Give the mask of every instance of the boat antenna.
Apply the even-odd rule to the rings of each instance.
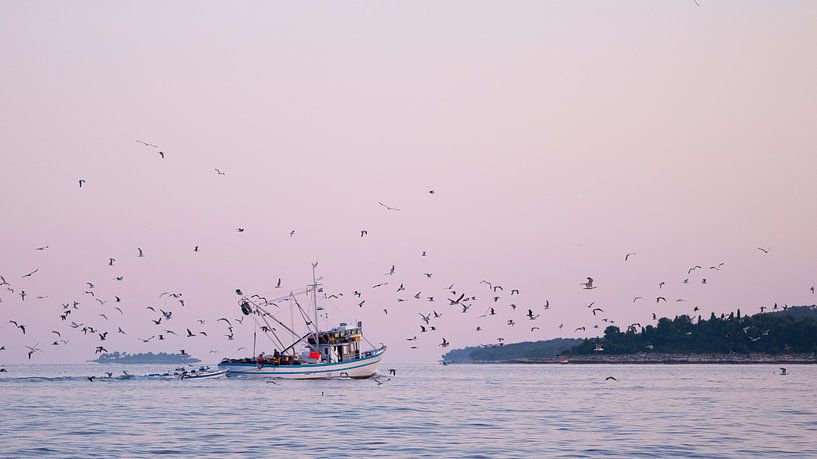
[[[313,296],[312,296],[314,319],[315,331],[315,341],[316,349],[320,352],[319,342],[319,338],[320,330],[318,323],[317,296],[318,283],[317,282],[316,272],[317,262],[312,262],[312,272],[313,276],[312,291]]]
[[[252,356],[254,357],[256,354],[256,347],[257,329],[257,322],[256,325],[256,329],[254,329],[253,340],[253,349]]]

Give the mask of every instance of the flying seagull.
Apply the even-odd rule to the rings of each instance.
[[[581,283],[579,284],[584,286],[584,289],[592,289],[597,288],[592,284],[594,283],[594,279],[590,277],[587,277],[587,282]]]
[[[379,201],[378,200],[378,204],[390,211],[398,211],[401,209],[391,207]]]

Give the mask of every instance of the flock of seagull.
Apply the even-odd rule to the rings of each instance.
[[[543,317],[551,310],[550,299],[544,299],[535,306],[518,304],[519,286],[507,287],[495,281],[485,280],[467,290],[452,283],[442,291],[426,288],[398,278],[396,265],[392,264],[384,273],[386,279],[373,282],[369,287],[356,289],[351,292],[322,292],[325,300],[353,300],[361,310],[368,305],[364,292],[394,290],[392,304],[414,303],[417,320],[415,331],[411,333],[411,325],[401,324],[409,350],[420,350],[418,336],[437,335],[437,347],[448,348],[452,343],[445,335],[443,317],[455,317],[458,322],[471,318],[474,333],[482,333],[488,321],[496,321],[506,327],[514,327],[525,323],[532,334],[546,327]],[[207,319],[199,318],[190,323],[178,324],[178,311],[186,305],[182,292],[162,292],[154,304],[141,307],[143,311],[150,311],[153,332],[147,336],[132,336],[127,329],[132,322],[129,309],[120,295],[107,296],[98,294],[95,282],[86,282],[79,297],[62,303],[54,313],[54,320],[60,325],[51,330],[48,344],[38,342],[24,347],[27,360],[33,360],[48,347],[65,346],[79,341],[96,355],[108,353],[108,338],[117,335],[131,337],[135,343],[150,343],[156,341],[171,341],[178,347],[179,340],[202,339],[235,340],[234,328],[244,323],[244,316],[223,316],[212,322],[220,329],[206,328]],[[20,307],[34,301],[49,301],[48,296],[29,293],[26,283],[40,272],[38,267],[16,277],[0,275],[0,311],[10,313],[8,304],[13,297]],[[572,329],[573,334],[617,323],[606,310],[590,300],[583,308],[587,323]],[[688,268],[681,284],[697,283],[702,286],[709,285],[707,272],[716,272],[726,268],[725,261],[709,266],[696,265]],[[0,329],[10,327],[22,336],[29,336],[31,329],[12,316]],[[595,290],[601,287],[591,275],[577,283],[581,290]],[[655,305],[668,302],[667,295],[660,294],[667,283],[662,281],[657,284],[657,292],[654,296]],[[160,160],[166,158],[166,153],[156,145],[142,140],[137,140],[143,147],[156,150]],[[482,340],[484,346],[503,346],[506,338],[500,336]],[[386,212],[400,212],[400,209],[378,200],[378,205]],[[133,258],[145,258],[147,253],[142,247],[134,247]],[[117,257],[106,257],[105,263],[110,269],[119,266]],[[255,293],[254,299],[268,305],[279,306],[275,302]],[[627,329],[637,331],[643,327],[639,321],[625,325]],[[622,263],[629,263],[639,253],[626,252]],[[432,271],[413,274],[421,279],[432,279]],[[684,312],[691,316],[701,311],[697,305]],[[764,257],[771,253],[771,248],[756,247]],[[50,244],[33,248],[41,252],[52,250]],[[657,320],[659,315],[653,311],[644,323]],[[125,275],[112,275],[115,283],[124,282]],[[561,333],[565,325],[550,322],[547,327],[556,326]],[[87,187],[87,180],[83,178],[77,180],[80,188]],[[226,176],[226,171],[215,168],[215,176]],[[273,288],[282,289],[282,279],[278,278]],[[90,311],[89,303],[104,308],[101,312],[97,309]],[[644,296],[634,296],[632,302],[646,301]],[[428,251],[418,250],[419,257],[429,257]],[[199,252],[199,245],[190,244],[192,252]],[[361,229],[360,238],[366,237],[369,230]],[[245,233],[245,227],[236,227],[236,233]],[[436,190],[427,190],[429,196],[436,196]],[[385,315],[389,314],[389,307],[380,308]],[[6,343],[0,343],[0,351],[6,351]],[[290,238],[295,237],[295,229],[288,232]],[[677,298],[674,303],[683,303],[685,299]],[[779,309],[775,304],[767,309]],[[238,347],[235,352],[240,352],[245,347]],[[768,308],[761,305],[761,313]],[[814,294],[813,286],[807,290]],[[4,331],[0,337],[8,337]],[[239,288],[237,294],[244,294]]]

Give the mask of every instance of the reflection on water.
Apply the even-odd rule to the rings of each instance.
[[[277,381],[231,379],[190,381],[104,378],[105,372],[141,374],[163,370],[154,366],[6,366],[10,373],[0,373],[0,420],[1,456],[119,456],[186,455],[220,457],[233,456],[410,456],[429,455],[450,457],[617,456],[625,457],[646,456],[726,457],[798,455],[817,458],[817,405],[812,397],[817,386],[817,366],[789,366],[789,376],[779,376],[777,366],[757,365],[545,365],[490,365],[396,366],[398,374],[380,386],[372,380],[304,381]],[[89,383],[87,375],[104,377]],[[604,381],[611,375],[619,381]]]

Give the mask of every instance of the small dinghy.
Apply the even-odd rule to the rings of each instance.
[[[182,380],[191,379],[213,379],[227,376],[226,375],[226,370],[218,369],[211,369],[209,366],[196,369],[188,369],[183,367],[177,368],[175,370],[163,373],[157,373],[147,374],[146,376],[150,378],[169,379],[178,379]]]
[[[214,370],[209,367],[203,367],[198,370],[193,370],[181,373],[180,380],[195,379],[213,379],[222,377],[226,377],[227,370],[219,369]]]

